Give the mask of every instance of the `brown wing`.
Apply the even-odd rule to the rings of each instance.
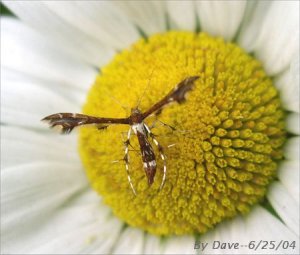
[[[62,133],[67,134],[71,132],[75,127],[84,125],[93,124],[108,124],[106,125],[113,124],[129,124],[129,119],[127,118],[105,118],[95,117],[83,114],[73,113],[57,113],[45,117],[41,120],[48,122],[51,128],[58,127],[60,127]]]
[[[192,76],[186,78],[182,81],[163,98],[158,102],[151,107],[150,109],[143,113],[143,119],[144,119],[151,114],[157,111],[159,111],[166,105],[172,102],[176,102],[181,103],[185,101],[185,96],[188,91],[192,90],[192,89],[194,85],[194,81],[198,79],[200,77],[198,76]]]

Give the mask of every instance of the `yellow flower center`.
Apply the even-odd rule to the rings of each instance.
[[[164,108],[157,117],[151,116],[145,119],[145,124],[152,126],[152,131],[163,148],[167,161],[167,172],[165,186],[159,190],[163,175],[163,164],[156,146],[153,145],[157,160],[157,171],[154,182],[149,188],[136,135],[131,136],[129,151],[129,171],[137,196],[133,194],[127,179],[124,159],[124,145],[129,127],[128,125],[112,125],[103,131],[93,127],[82,128],[80,134],[80,153],[92,186],[103,198],[104,202],[112,208],[114,214],[128,224],[158,235],[203,233],[225,219],[248,212],[252,205],[261,201],[266,192],[267,186],[276,174],[278,160],[282,158],[282,146],[285,140],[284,116],[277,91],[263,69],[261,63],[249,55],[236,45],[203,33],[197,34],[190,32],[168,32],[140,40],[130,48],[116,55],[112,62],[102,69],[89,93],[84,109],[85,114],[104,117],[129,117],[131,108],[138,107],[141,111],[145,111],[162,98],[181,81],[189,76],[197,75],[200,77],[195,83],[194,89],[187,94],[187,100],[182,104],[173,103]],[[175,127],[174,131],[159,121]]]

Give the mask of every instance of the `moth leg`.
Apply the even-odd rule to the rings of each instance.
[[[129,139],[127,138],[128,132],[121,132],[122,140],[124,145],[126,146],[126,145],[132,148],[131,149],[131,150],[128,151],[134,151],[138,152],[141,151],[132,146],[132,144],[131,144]],[[124,137],[126,134],[126,138]]]
[[[140,158],[142,155],[140,150],[135,148],[136,147],[133,147],[129,140],[128,141],[127,134],[129,132],[121,132],[122,139],[124,146],[127,146],[132,148],[130,149],[129,147],[128,152],[132,152],[136,153]],[[126,140],[124,137],[125,133],[126,135]],[[122,160],[124,161],[124,157]]]
[[[160,123],[160,124],[169,128],[173,131],[177,130],[176,129],[176,128],[168,124],[163,122],[158,119],[156,121]]]
[[[176,129],[175,127],[168,124],[158,119],[157,115],[156,114],[152,114],[148,117],[153,116],[155,116],[155,118],[153,122],[149,127],[150,131],[151,129],[156,127],[156,123],[158,123],[163,126],[168,127],[171,131],[175,131]]]
[[[176,143],[174,143],[169,145],[168,144],[167,148],[172,148],[170,147],[176,146]]]
[[[99,130],[103,130],[107,129],[109,125],[104,125],[98,124],[100,125],[96,125],[96,128]]]
[[[127,143],[127,141],[126,143],[127,137],[127,135],[128,131],[124,132],[121,132],[122,141],[124,145],[125,147]],[[116,163],[120,163],[120,162],[124,163],[125,159],[125,157],[120,158],[115,160],[113,160],[110,162],[114,164]],[[126,139],[125,141],[124,134],[126,134]]]
[[[131,129],[131,127],[130,127],[127,135],[127,139],[124,144],[125,144],[125,156],[124,154],[125,167],[127,174],[128,181],[133,192],[135,196],[137,195],[132,183],[129,170],[129,149],[128,147],[130,143]]]
[[[155,136],[150,130],[148,126],[144,124],[145,128],[149,135],[150,136],[157,147],[159,151],[159,153],[164,165],[163,168],[163,176],[161,184],[159,190],[161,190],[163,188],[166,178],[167,167],[165,154],[164,153],[163,148],[160,144],[156,139]]]

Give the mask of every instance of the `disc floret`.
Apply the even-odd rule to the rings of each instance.
[[[84,109],[84,113],[96,116],[127,117],[139,101],[141,111],[146,110],[186,77],[195,75],[199,76],[194,89],[188,93],[186,101],[180,105],[173,104],[163,109],[157,119],[175,128],[175,130],[159,123],[154,117],[146,120],[148,127],[154,126],[152,131],[159,139],[167,158],[167,177],[163,189],[159,191],[162,175],[162,161],[158,158],[156,176],[153,185],[149,187],[144,173],[136,139],[131,140],[130,165],[131,179],[137,190],[137,197],[132,193],[129,187],[123,160],[124,139],[121,134],[129,128],[125,126],[110,126],[107,130],[100,131],[95,128],[82,128],[80,135],[80,153],[92,186],[103,198],[104,202],[111,207],[115,215],[130,225],[138,227],[157,235],[203,233],[225,219],[248,212],[252,206],[262,200],[267,190],[268,185],[276,175],[277,163],[282,157],[282,146],[285,140],[284,121],[284,114],[277,91],[263,69],[261,63],[246,53],[236,45],[203,33],[197,34],[186,32],[170,32],[152,36],[146,40],[141,40],[128,49],[118,54],[111,63],[102,69],[89,93]]]

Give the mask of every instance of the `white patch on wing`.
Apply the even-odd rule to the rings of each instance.
[[[156,166],[156,161],[154,160],[149,163],[149,164],[152,168],[152,166]]]
[[[145,135],[144,125],[143,123],[140,123],[132,125],[132,128],[135,134],[137,134],[137,132],[138,132]]]
[[[157,161],[153,160],[149,162],[145,162],[143,163],[144,167],[144,168],[148,168],[148,166],[151,167],[156,167],[156,162]]]

